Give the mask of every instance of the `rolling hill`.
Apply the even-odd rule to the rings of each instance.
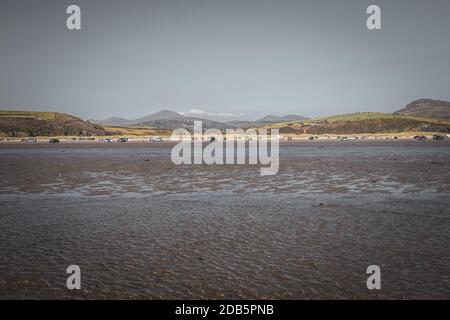
[[[430,99],[420,99],[412,102],[403,108],[395,112],[396,113],[408,115],[421,116],[437,118],[450,119],[450,102]]]
[[[364,133],[368,134],[377,133],[418,132],[441,132],[446,133],[450,132],[450,120],[399,114],[393,113],[364,112],[320,118],[289,123],[285,122],[270,125],[266,128],[278,128],[280,133],[291,134],[357,134]]]
[[[128,126],[141,125],[145,123],[149,123],[154,121],[165,120],[177,120],[184,119],[184,116],[176,112],[168,110],[161,110],[155,113],[139,118],[130,120],[120,117],[113,117],[102,120],[89,120],[91,122],[107,126]]]
[[[92,123],[97,124],[108,126],[124,126],[131,125],[130,120],[120,117],[113,117],[109,118],[101,120],[89,119],[88,121]]]
[[[265,124],[277,123],[287,121],[298,121],[308,119],[298,115],[291,115],[279,116],[269,115],[255,121],[247,120],[237,120],[222,122],[199,116],[189,115],[185,115],[169,110],[161,110],[157,112],[137,119],[129,120],[119,117],[114,117],[103,120],[90,120],[91,122],[106,126],[124,127],[131,126],[148,126],[163,129],[192,128],[194,120],[199,120],[203,122],[203,128],[216,128],[222,130],[226,128],[246,128],[258,126]]]
[[[176,120],[185,119],[185,117],[179,113],[169,110],[161,110],[157,112],[147,116],[133,120],[131,121],[135,124],[139,124],[146,123],[154,121],[163,120]]]
[[[414,132],[450,132],[450,102],[428,99],[421,99],[412,102],[405,107],[393,113],[363,112],[310,119],[297,115],[291,115],[279,116],[269,115],[255,121],[237,120],[226,122],[220,122],[193,116],[188,116],[169,110],[162,110],[144,117],[132,120],[118,117],[109,118],[101,121],[85,121],[74,116],[62,113],[52,112],[0,111],[0,136],[22,137],[27,136],[59,136],[128,134],[133,135],[149,134],[170,131],[181,127],[191,131],[195,120],[202,120],[204,129],[216,128],[220,130],[238,128],[278,128],[282,134],[360,134]]]
[[[44,112],[12,111],[0,110],[0,136],[20,137],[31,136],[52,136],[103,135],[108,134],[102,126],[93,124],[71,115],[54,112]]]
[[[162,110],[144,117],[132,120],[128,120],[123,118],[111,118],[94,122],[107,126],[116,126],[129,127],[138,126],[151,127],[159,129],[167,129],[174,130],[179,128],[192,129],[195,120],[199,120],[203,122],[203,128],[206,129],[210,128],[225,129],[226,125],[224,123],[197,117],[193,117],[185,116],[179,113],[169,110]]]
[[[291,114],[287,115],[281,116],[269,115],[268,115],[262,118],[255,121],[255,122],[260,123],[274,123],[288,121],[299,121],[309,119],[307,118],[302,116]]]

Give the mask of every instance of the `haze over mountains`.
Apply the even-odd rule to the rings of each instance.
[[[282,116],[269,115],[257,120],[242,120],[236,119],[232,120],[220,121],[212,120],[215,118],[202,113],[186,113],[182,114],[174,111],[166,110],[162,110],[150,115],[136,119],[130,120],[119,117],[113,117],[102,120],[89,120],[90,122],[108,126],[149,126],[162,127],[170,129],[174,129],[184,127],[192,127],[194,120],[202,120],[204,128],[210,128],[225,129],[225,127],[247,127],[256,125],[266,124],[289,121],[299,121],[307,119],[306,117],[291,114]],[[228,119],[224,115],[222,118]],[[227,117],[229,118],[235,118],[237,117]]]
[[[161,110],[157,112],[147,116],[132,120],[126,120],[128,119],[114,117],[99,121],[95,120],[90,120],[90,122],[107,126],[148,126],[173,130],[179,128],[192,128],[195,120],[199,120],[203,121],[203,128],[210,128],[225,129],[225,123],[210,120],[201,118],[185,116],[174,111],[166,110]]]
[[[169,110],[161,110],[147,116],[132,120],[119,117],[114,117],[102,120],[89,120],[90,122],[107,126],[148,126],[167,129],[186,128],[192,128],[194,120],[199,120],[203,121],[203,128],[216,128],[222,130],[226,128],[246,128],[254,126],[268,125],[276,123],[300,121],[309,119],[300,115],[291,114],[279,116],[275,115],[268,115],[259,119],[251,120],[241,119],[237,116],[225,113],[221,114],[213,114],[198,110],[192,110],[189,112],[180,113]],[[413,116],[439,118],[444,119],[450,119],[450,102],[430,99],[420,99],[412,102],[403,108],[393,113]]]
[[[256,120],[256,122],[261,123],[273,123],[289,121],[300,121],[308,119],[308,118],[302,116],[291,114],[282,116],[269,115],[264,117],[260,119]]]

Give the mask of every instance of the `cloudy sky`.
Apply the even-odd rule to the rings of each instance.
[[[64,1],[1,0],[0,5],[0,109],[65,111],[86,118],[103,118],[114,116],[137,118],[164,108],[182,112],[199,110],[210,115],[219,114],[238,115],[244,118],[256,118],[266,114],[295,114],[315,116],[362,111],[394,111],[414,99],[425,97],[450,100],[450,0],[412,0],[371,1],[351,0],[127,0],[76,0]],[[66,7],[71,4],[80,5],[82,12],[82,28],[79,32],[66,30]],[[366,8],[371,4],[379,4],[382,10],[382,30],[372,32],[366,28]]]

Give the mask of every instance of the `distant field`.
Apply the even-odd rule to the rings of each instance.
[[[121,126],[104,126],[105,130],[109,131],[110,132],[114,132],[118,135],[123,136],[151,136],[155,135],[164,136],[170,136],[171,134],[171,130],[162,130],[157,128],[141,126],[119,127]]]
[[[55,112],[16,111],[6,110],[0,110],[0,137],[27,137],[50,136],[77,136],[96,135],[107,134],[102,127],[82,120],[78,117],[63,113]]]
[[[311,125],[315,123],[321,123],[326,122],[330,123],[337,122],[352,122],[368,120],[410,120],[441,125],[450,126],[450,120],[433,118],[431,117],[415,116],[399,114],[389,113],[367,112],[363,112],[359,113],[356,113],[332,116],[328,117],[323,117],[298,121],[292,121],[276,123],[269,125],[263,127],[270,128],[279,128],[289,126],[307,126]]]
[[[57,119],[64,120],[69,120],[76,119],[76,117],[68,115],[63,113],[53,112],[44,112],[22,111],[18,111],[0,110],[0,118],[20,118],[24,119],[45,120],[53,120]]]
[[[304,134],[316,135],[325,134],[341,134],[390,134],[418,132],[438,133],[449,133],[450,129],[450,121],[446,119],[390,113],[365,112],[355,113],[297,121],[284,122],[263,126],[264,128],[273,129],[279,129],[281,134],[289,134],[293,135]]]
[[[417,121],[430,122],[439,124],[450,125],[450,120],[440,119],[430,117],[418,116],[390,113],[366,112],[359,113],[354,113],[350,114],[338,115],[329,117],[314,119],[317,120],[327,120],[328,122],[343,121],[358,121],[365,120],[380,119],[380,120],[384,119],[388,120],[403,119],[413,120]]]

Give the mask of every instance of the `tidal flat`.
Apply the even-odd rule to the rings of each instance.
[[[276,176],[260,176],[260,165],[173,165],[170,156],[173,144],[0,144],[0,298],[59,299],[73,298],[86,299],[338,299],[450,299],[450,141],[303,141],[280,144],[280,169]],[[67,290],[65,268],[74,264],[81,267],[81,290]],[[368,290],[366,268],[371,265],[380,265],[382,290]]]

